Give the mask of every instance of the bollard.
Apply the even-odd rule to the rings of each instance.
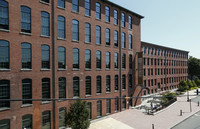
[[[154,124],[152,124],[152,129],[154,129]]]
[[[199,105],[199,100],[198,102],[198,107]]]
[[[182,116],[182,110],[180,110],[180,116]]]

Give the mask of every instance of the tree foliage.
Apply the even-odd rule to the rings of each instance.
[[[196,85],[199,86],[200,86],[200,81],[198,77],[196,77],[195,80]]]
[[[200,75],[200,59],[198,59],[194,57],[191,56],[188,61],[188,66],[189,74],[191,77]]]
[[[77,100],[75,103],[71,104],[69,111],[66,116],[66,124],[70,126],[73,129],[87,129],[89,127],[90,123],[89,118],[90,114],[88,109],[87,108],[87,102],[85,101],[82,102],[81,100]]]
[[[192,88],[193,86],[193,84],[191,80],[187,79],[186,83],[188,84],[186,85],[190,87],[188,88]]]
[[[178,91],[181,91],[182,92],[187,90],[187,85],[186,81],[182,80],[179,82],[179,86]]]

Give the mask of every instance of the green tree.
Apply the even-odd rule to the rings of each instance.
[[[199,86],[200,86],[200,81],[198,77],[196,77],[195,80],[196,85]]]
[[[192,80],[187,79],[186,83],[188,84],[186,85],[190,87],[188,88],[192,88],[193,86],[192,82],[190,81]]]
[[[191,81],[193,85],[193,87],[197,87],[197,83],[196,85],[195,81]]]
[[[87,129],[89,127],[90,123],[89,118],[90,114],[88,109],[87,106],[87,102],[85,101],[77,100],[76,102],[70,105],[70,107],[69,111],[66,116],[66,124],[70,126],[73,129]]]
[[[179,82],[179,86],[178,91],[181,91],[182,92],[187,90],[187,85],[186,81],[182,80]]]
[[[189,74],[191,77],[191,78],[195,75],[196,76],[200,75],[200,60],[196,58],[191,56],[188,60],[188,66]]]

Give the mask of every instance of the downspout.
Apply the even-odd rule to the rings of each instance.
[[[119,89],[120,98],[122,97],[122,92],[121,89],[122,91],[121,84],[121,69],[122,71],[121,64],[121,56],[122,58],[121,51],[122,47],[121,46],[121,11],[119,8],[119,16],[118,14],[119,18],[119,87],[120,91]],[[120,100],[120,113],[121,111],[121,107],[122,109],[121,104],[122,106],[121,101],[122,103],[121,98]]]
[[[55,97],[55,91],[56,93],[55,86],[55,7],[54,7],[55,5],[54,0],[52,0],[52,98],[56,98]],[[53,118],[52,118],[53,120],[53,129],[56,129],[56,108],[55,110],[56,104],[55,99],[53,99],[52,105],[53,107],[53,112],[52,110],[53,114],[52,113]]]

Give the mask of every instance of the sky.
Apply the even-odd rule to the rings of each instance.
[[[141,15],[145,17],[141,22],[141,40],[147,42],[159,45],[170,47],[187,51],[189,51],[189,55],[200,59],[200,0],[110,0],[110,1]]]

